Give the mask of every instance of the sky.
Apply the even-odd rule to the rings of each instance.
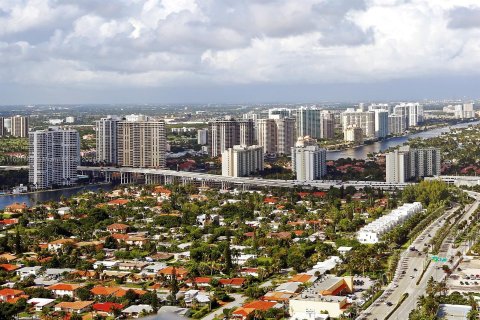
[[[402,100],[437,99],[464,99],[479,98],[478,85],[480,78],[480,0],[201,0],[0,0],[0,104],[81,103],[231,103]]]

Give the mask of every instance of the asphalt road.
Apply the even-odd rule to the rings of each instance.
[[[222,315],[223,313],[223,309],[228,308],[235,308],[239,307],[243,304],[246,299],[247,298],[239,294],[230,294],[228,295],[232,296],[235,300],[229,303],[209,314],[203,318],[201,319],[204,320],[212,320],[214,319],[216,315]]]
[[[437,268],[446,263],[439,263],[431,262],[418,286],[416,284],[424,267],[430,258],[423,251],[421,255],[416,251],[407,250],[402,253],[393,281],[385,288],[384,294],[380,297],[366,310],[357,319],[384,319],[391,310],[395,307],[402,297],[404,293],[409,293],[408,297],[390,318],[393,319],[403,320],[408,318],[408,314],[415,308],[418,297],[425,293],[427,281],[432,276],[437,282],[444,277],[444,272]],[[430,240],[445,222],[444,218],[448,217],[456,208],[447,211],[426,228],[410,245],[421,251],[427,246]],[[458,248],[456,249],[452,248],[453,240],[449,235],[443,243],[438,256],[445,257],[449,257],[457,252]],[[476,193],[470,193],[476,200],[463,216],[462,220],[467,219],[475,211],[479,204],[480,195]],[[386,304],[391,302],[391,307]]]

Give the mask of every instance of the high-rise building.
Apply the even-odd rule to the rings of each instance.
[[[344,141],[349,142],[353,142],[357,144],[359,144],[363,143],[363,132],[362,128],[353,125],[348,127],[344,130]]]
[[[18,137],[28,137],[29,121],[27,116],[22,116],[18,115],[10,118],[11,120],[11,133],[10,131],[11,136]]]
[[[5,136],[6,134],[5,122],[5,118],[4,117],[0,117],[0,137]]]
[[[164,121],[122,121],[118,122],[118,165],[128,167],[153,168],[165,168],[166,164],[166,133]]]
[[[289,155],[291,153],[291,149],[294,145],[295,139],[295,118],[280,118],[276,119],[261,119],[257,120],[257,143],[264,148],[264,153],[274,154],[272,153]]]
[[[389,135],[399,135],[405,133],[406,127],[406,119],[405,117],[401,115],[397,115],[393,114],[388,116],[388,125]]]
[[[474,104],[472,103],[464,103],[463,106],[463,118],[467,118],[466,119],[470,118],[474,118],[475,117],[474,108]]]
[[[408,126],[417,126],[423,122],[424,113],[423,108],[423,106],[418,103],[409,103],[407,105],[409,109],[409,117]]]
[[[206,145],[208,142],[208,129],[199,129],[197,132],[197,143],[200,145]]]
[[[53,127],[46,130],[40,130],[29,133],[29,183],[36,189],[43,189],[55,186],[66,186],[74,184],[77,180],[77,167],[80,163],[80,139],[77,131],[70,129],[60,129]]]
[[[417,180],[424,177],[440,175],[441,169],[441,156],[440,149],[436,148],[430,148],[414,149],[407,147],[402,147],[386,154],[386,181],[392,183],[402,183],[415,178]]]
[[[389,132],[389,124],[388,111],[379,109],[375,110],[375,137],[379,139],[382,139],[388,136]]]
[[[394,115],[396,115],[404,117],[405,121],[405,128],[407,129],[409,126],[409,107],[403,103],[399,105],[396,105],[394,108]]]
[[[257,136],[256,140],[258,145],[262,146],[264,153],[272,154],[277,152],[277,133],[276,120],[272,119],[260,119],[256,121],[256,125],[257,131],[256,129]]]
[[[268,118],[271,119],[278,119],[287,118],[291,117],[292,110],[291,109],[283,108],[273,108],[268,110]]]
[[[225,117],[225,119],[217,119],[209,122],[209,136],[208,134],[210,156],[215,157],[220,156],[224,151],[236,145],[244,145],[248,146],[253,145],[254,139],[254,121],[249,119],[245,120],[237,120],[231,117]]]
[[[297,126],[297,137],[309,136],[316,139],[330,139],[334,137],[334,114],[326,110],[322,110],[318,108],[314,107],[302,107],[297,110],[296,124]]]
[[[308,181],[320,179],[327,174],[326,159],[326,150],[318,147],[316,140],[309,137],[299,137],[295,145],[292,149],[292,168],[296,175],[296,180],[301,181]]]
[[[262,171],[264,167],[263,160],[263,147],[256,145],[251,146],[237,145],[222,152],[222,176],[241,177],[248,176],[258,171]]]
[[[351,126],[354,126],[362,128],[364,137],[367,138],[371,138],[375,136],[375,113],[367,111],[368,112],[363,112],[358,110],[356,111],[353,109],[349,109],[341,114],[342,119],[343,131],[345,132],[346,129]]]
[[[294,147],[296,139],[296,131],[295,126],[296,122],[295,118],[285,118],[281,119],[275,119],[276,131],[276,153],[279,154],[290,155],[292,147]]]
[[[100,162],[114,165],[118,164],[118,124],[122,119],[116,116],[108,116],[99,120],[95,121],[96,141],[96,158],[97,162]]]

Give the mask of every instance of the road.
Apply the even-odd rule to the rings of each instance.
[[[220,315],[220,318],[222,318],[221,315],[223,315],[223,309],[227,308],[234,309],[239,307],[243,305],[243,304],[246,299],[247,298],[239,294],[228,294],[235,299],[235,300],[225,305],[211,313],[201,319],[204,320],[212,320],[216,317],[214,316]]]
[[[436,267],[449,263],[437,263],[431,262],[418,286],[416,284],[424,267],[427,263],[429,259],[428,254],[407,250],[402,253],[393,281],[387,287],[383,295],[360,315],[359,319],[384,319],[389,312],[396,306],[401,299],[404,293],[410,294],[407,298],[389,319],[406,319],[411,311],[415,308],[418,297],[425,293],[427,282],[430,277],[433,277],[435,281],[440,281],[444,276],[444,272]],[[456,208],[452,208],[439,217],[420,234],[411,245],[422,251],[428,244],[431,239],[444,223],[444,219],[450,215]],[[452,249],[453,240],[449,235],[444,241],[439,252],[438,256],[447,257],[453,256],[457,249]],[[463,216],[462,220],[469,218],[479,205],[480,195],[475,193],[468,193],[475,198],[475,202],[469,207]],[[391,306],[386,305],[389,302]]]

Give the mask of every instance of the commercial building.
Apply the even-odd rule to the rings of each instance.
[[[237,145],[222,152],[222,176],[241,177],[248,176],[253,173],[263,170],[264,166],[263,160],[263,147],[256,145],[251,146]]]
[[[208,142],[208,129],[199,129],[197,132],[197,143],[200,145],[206,145]]]
[[[364,138],[373,138],[375,135],[375,113],[370,111],[364,112],[350,108],[341,114],[343,130],[344,133],[348,127],[354,126],[362,129]]]
[[[65,119],[65,123],[69,123],[70,124],[75,122],[75,118],[72,116],[67,116]]]
[[[46,130],[40,130],[29,133],[29,183],[36,189],[40,189],[49,188],[53,186],[66,186],[74,184],[77,180],[77,166],[80,165],[80,139],[77,131],[70,129],[61,129],[53,127]]]
[[[386,182],[393,183],[402,183],[412,179],[419,179],[424,177],[440,175],[441,167],[441,156],[440,149],[434,148],[412,149],[408,147],[402,147],[386,154]]]
[[[357,144],[363,143],[363,132],[362,128],[355,126],[348,126],[344,131],[344,140],[347,142],[353,142]]]
[[[389,123],[388,110],[378,109],[374,111],[375,115],[375,137],[379,139],[382,139],[388,136],[389,132]]]
[[[348,301],[347,294],[354,293],[354,285],[353,276],[343,277],[334,277],[328,276],[316,281],[299,295],[289,300],[289,309],[290,319],[297,320],[314,319],[324,319],[327,315],[332,318],[340,318],[350,305]]]
[[[27,116],[22,116],[18,115],[10,118],[11,124],[10,123],[11,126],[10,135],[14,137],[24,137],[22,138],[28,137],[29,125],[29,120]]]
[[[299,181],[308,181],[320,179],[327,174],[326,159],[326,150],[319,148],[316,140],[309,137],[299,137],[295,145],[292,149],[292,168],[296,175],[296,179]]]
[[[254,144],[254,121],[250,119],[244,120],[237,120],[231,117],[225,117],[225,119],[217,119],[209,122],[209,133],[208,137],[210,150],[210,156],[215,157],[220,156],[224,151],[236,145],[244,145],[249,146]]]
[[[374,221],[363,227],[357,232],[357,239],[360,243],[367,244],[372,244],[377,243],[381,240],[382,236],[415,214],[420,213],[423,209],[421,202],[415,202],[413,203],[407,203],[385,215],[382,216]]]
[[[297,137],[302,137],[307,136],[311,137],[315,139],[330,139],[334,137],[334,114],[328,111],[324,110],[314,107],[302,107],[297,110],[296,124],[297,126]]]
[[[263,147],[264,153],[273,154],[290,154],[291,150],[295,142],[295,118],[278,118],[276,119],[260,119],[256,121],[256,128],[257,137],[256,135],[257,144]]]
[[[118,124],[122,119],[116,116],[108,116],[99,120],[95,121],[96,143],[96,158],[97,162],[114,165],[118,164]]]
[[[117,125],[118,127],[118,165],[128,167],[153,168],[165,168],[166,164],[166,133],[164,121],[144,121],[145,117],[131,117],[134,119],[141,119],[137,121],[119,121]]]

